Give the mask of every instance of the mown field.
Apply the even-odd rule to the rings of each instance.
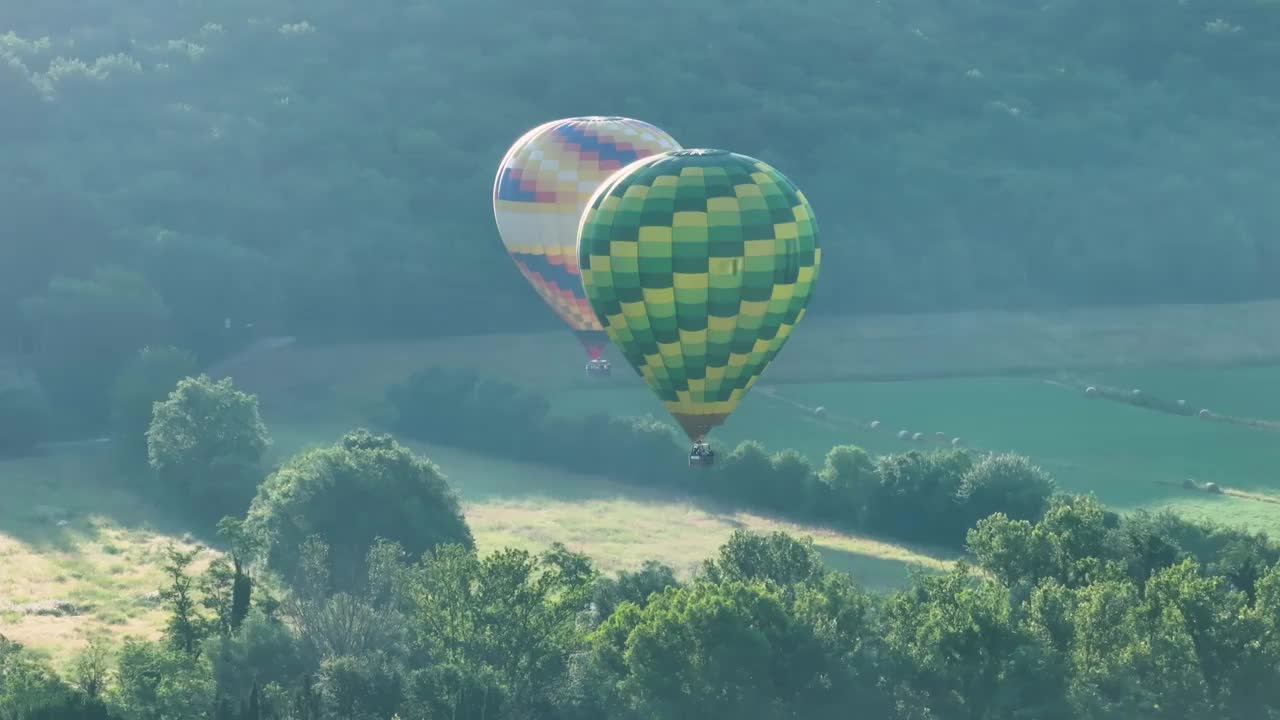
[[[1065,491],[1092,492],[1117,510],[1170,507],[1195,517],[1245,525],[1280,535],[1280,503],[1193,491],[1178,487],[1184,479],[1280,499],[1280,434],[1167,414],[1100,399],[1091,400],[1073,390],[1031,376],[934,380],[761,385],[713,437],[725,449],[744,439],[758,439],[773,449],[796,448],[817,465],[833,444],[856,444],[876,454],[951,446],[954,437],[971,449],[1025,453],[1054,476]],[[1163,397],[1184,398],[1219,412],[1280,419],[1280,384],[1280,366],[1255,368],[1093,372],[1081,375],[1099,383],[1140,388]],[[594,410],[661,415],[662,407],[644,388],[579,390],[558,395],[557,411],[576,414]],[[898,439],[901,430],[924,435],[919,441]],[[825,407],[827,419],[814,418],[812,408]],[[866,428],[875,419],[882,423],[877,431]]]

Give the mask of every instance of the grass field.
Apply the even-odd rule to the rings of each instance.
[[[1190,516],[1250,526],[1280,536],[1280,505],[1184,490],[1175,486],[1186,478],[1280,498],[1280,436],[1259,430],[1158,413],[1115,402],[1087,399],[1080,393],[1030,377],[881,382],[816,383],[758,387],[712,438],[726,450],[743,439],[757,439],[774,449],[795,448],[819,465],[833,444],[856,444],[875,454],[950,446],[951,438],[960,437],[967,448],[1024,453],[1055,476],[1063,490],[1093,493],[1117,510],[1172,507]],[[1280,419],[1280,395],[1265,388],[1280,388],[1280,367],[1230,369],[1105,372],[1085,375],[1103,381],[1209,405],[1220,411]],[[594,410],[663,416],[663,408],[644,387],[626,389],[587,389],[557,394],[557,412],[576,414]],[[902,441],[896,436],[899,430],[923,433],[922,441]],[[818,420],[805,408],[826,407],[827,421]],[[874,419],[883,425],[874,431],[865,428]]]
[[[119,478],[112,477],[105,444],[91,444],[25,459],[0,462],[0,495],[23,498],[23,503],[0,503],[0,633],[49,656],[61,668],[96,634],[118,640],[126,635],[156,637],[165,614],[158,606],[156,591],[165,583],[160,568],[169,542],[187,550],[201,545],[145,499],[119,487]],[[885,589],[906,585],[911,570],[939,571],[951,563],[919,549],[780,522],[749,513],[722,511],[691,500],[638,491],[604,479],[487,458],[456,450],[409,443],[438,464],[463,498],[465,513],[482,553],[510,546],[536,552],[557,541],[589,555],[604,572],[636,568],[647,559],[665,561],[686,577],[739,527],[759,532],[778,530],[812,536],[819,551],[832,567],[848,572],[867,586]],[[279,459],[310,446],[331,444],[357,422],[283,423],[267,418],[275,437],[274,455]],[[193,568],[202,570],[217,552],[206,548]]]
[[[167,544],[190,550],[200,543],[172,524],[143,497],[117,487],[119,482],[110,475],[102,446],[88,446],[36,457],[0,462],[0,497],[21,498],[21,502],[0,502],[0,633],[49,655],[60,665],[71,660],[71,650],[84,646],[95,634],[118,638],[128,634],[155,637],[165,615],[156,592],[164,582],[161,569]],[[192,567],[201,571],[214,556],[206,551]]]
[[[1264,497],[1280,496],[1280,444],[1276,435],[1097,400],[1043,381],[1064,367],[1113,369],[1076,371],[1080,380],[1143,390],[1228,414],[1280,420],[1280,365],[1226,368],[1280,357],[1280,303],[1222,308],[1165,307],[1114,314],[1104,309],[1045,314],[972,314],[809,322],[731,419],[712,436],[721,448],[754,438],[774,449],[797,448],[818,465],[832,445],[852,443],[877,453],[945,446],[956,436],[969,448],[1023,452],[1052,473],[1064,490],[1094,493],[1117,509],[1172,507],[1188,515],[1280,533],[1280,504],[1186,491],[1174,486],[1187,477]],[[144,499],[117,487],[104,460],[105,447],[91,445],[0,463],[0,497],[22,500],[0,503],[0,632],[50,655],[62,666],[92,635],[156,634],[164,613],[155,606],[163,549],[170,541],[187,548],[199,544]],[[619,485],[607,479],[500,461],[446,448],[417,446],[440,465],[464,499],[467,515],[482,551],[510,545],[537,551],[555,540],[587,553],[606,571],[635,567],[648,558],[663,560],[687,574],[738,528],[809,533],[829,563],[878,588],[900,586],[911,569],[937,571],[950,563],[931,551],[805,528]],[[582,351],[565,332],[316,348],[272,341],[210,369],[261,397],[278,458],[310,445],[331,443],[376,405],[386,386],[429,364],[469,367],[536,388],[554,398],[556,413],[665,414],[662,407],[619,360],[612,380],[592,383],[581,376]],[[903,442],[895,434],[901,429],[925,434],[922,442]],[[829,411],[824,421],[811,413],[819,404]],[[884,424],[877,432],[865,428],[876,418]]]

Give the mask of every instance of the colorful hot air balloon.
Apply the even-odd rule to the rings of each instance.
[[[668,152],[637,161],[611,176],[591,199],[580,222],[578,256],[586,296],[612,341],[658,396],[695,445],[695,453],[709,452],[704,440],[710,430],[724,422],[782,347],[804,313],[817,276],[821,258],[814,212],[802,193],[776,169],[756,159],[721,150],[698,149]]]
[[[498,168],[493,191],[494,215],[503,243],[519,269],[544,300],[577,335],[594,364],[604,362],[599,359],[609,340],[582,292],[576,250],[577,230],[584,207],[597,188],[614,172],[636,160],[681,147],[665,132],[650,124],[630,118],[590,116],[551,121],[529,131],[510,148]]]

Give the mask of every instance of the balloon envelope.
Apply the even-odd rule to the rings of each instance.
[[[591,358],[598,358],[609,341],[583,293],[576,253],[577,228],[585,205],[602,182],[619,169],[640,158],[680,148],[679,144],[665,132],[650,124],[630,118],[590,116],[554,120],[528,131],[509,149],[498,169],[493,190],[494,216],[505,247],[523,274],[543,299],[577,335]]]
[[[727,418],[783,346],[804,313],[818,274],[821,255],[814,212],[801,192],[775,168],[753,158],[720,150],[679,150],[636,161],[609,178],[590,200],[580,222],[578,260],[586,296],[608,335],[693,441],[698,441]]]

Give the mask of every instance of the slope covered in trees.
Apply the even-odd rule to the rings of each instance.
[[[226,315],[300,336],[382,337],[556,326],[502,252],[488,207],[492,173],[503,151],[525,128],[551,117],[594,113],[635,115],[661,125],[687,146],[723,146],[774,163],[806,190],[823,224],[826,270],[813,309],[821,314],[1065,303],[1229,300],[1274,294],[1280,263],[1274,129],[1280,119],[1280,3],[1263,0],[1196,2],[1061,0],[1050,2],[899,0],[872,3],[654,0],[640,5],[502,0],[408,0],[360,5],[334,1],[88,2],[49,1],[9,7],[0,34],[0,204],[4,209],[0,262],[0,343],[16,344],[21,328],[53,322],[32,302],[58,277],[84,281],[103,265],[139,272],[80,292],[120,298],[115,309],[152,332],[163,323],[197,352],[212,344]]]

